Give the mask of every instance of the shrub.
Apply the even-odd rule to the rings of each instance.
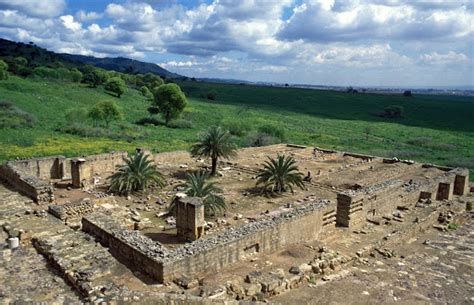
[[[4,80],[8,78],[8,67],[7,63],[4,62],[6,61],[0,60],[0,80]]]
[[[160,125],[164,125],[164,122],[161,120],[157,118],[151,117],[140,118],[136,123],[138,125],[153,125],[157,126]]]
[[[271,145],[276,144],[280,142],[279,139],[276,138],[268,134],[264,133],[251,133],[247,138],[247,145],[253,147],[258,147]]]
[[[150,100],[154,99],[153,98],[153,95],[151,91],[150,91],[148,87],[144,86],[143,85],[140,89],[141,92],[143,96]]]
[[[193,128],[193,125],[191,121],[182,119],[177,119],[169,122],[167,126],[171,128],[182,129],[188,129]]]
[[[276,159],[268,157],[268,159],[265,163],[263,168],[258,171],[256,185],[262,185],[262,190],[279,193],[284,192],[289,189],[289,190],[293,191],[293,186],[297,186],[302,189],[304,189],[303,174],[299,172],[294,158],[290,156],[278,155]]]
[[[185,193],[189,196],[201,198],[203,202],[206,216],[213,216],[222,213],[226,211],[226,204],[224,198],[219,194],[223,193],[222,189],[217,186],[215,182],[207,182],[209,175],[203,172],[196,173],[187,173],[187,182],[185,186]],[[168,212],[174,215],[175,211],[175,202],[173,201],[170,205]]]
[[[65,118],[66,122],[71,123],[80,122],[78,123],[85,122],[88,118],[88,113],[86,109],[82,108],[74,108],[66,111],[65,116]]]
[[[455,167],[460,167],[474,169],[474,157],[465,157],[463,158],[455,158],[449,161],[448,162],[448,166]]]
[[[447,228],[451,230],[457,230],[459,227],[459,225],[455,223],[452,223],[448,224]]]
[[[432,144],[433,140],[431,137],[418,137],[416,138],[408,139],[407,144],[419,146],[429,146]]]
[[[0,101],[0,128],[13,128],[32,127],[36,124],[37,120],[35,116],[29,113],[18,108],[18,107],[7,101]]]
[[[208,100],[213,100],[213,101],[217,99],[217,92],[213,91],[209,92],[208,92],[206,96]]]
[[[274,137],[277,138],[282,142],[283,142],[287,139],[286,138],[285,130],[279,126],[273,125],[263,125],[258,127],[258,131],[261,133],[263,133]]]
[[[400,118],[402,117],[404,112],[404,108],[402,106],[396,105],[390,105],[392,106],[387,106],[384,110],[384,116],[390,118]]]
[[[151,115],[155,115],[160,113],[160,109],[158,107],[154,106],[151,106],[147,108],[147,110],[150,114]]]
[[[116,172],[111,176],[109,178],[111,182],[109,189],[116,193],[121,194],[144,190],[152,185],[157,185],[160,187],[164,187],[164,177],[158,170],[156,166],[152,160],[148,158],[148,156],[141,152],[128,156],[130,157],[122,158],[125,164],[116,166]]]
[[[223,122],[223,127],[227,129],[231,135],[241,137],[247,134],[247,132],[251,129],[249,125],[241,121],[232,121],[228,122]]]
[[[16,145],[20,147],[30,147],[35,145],[35,140],[31,138],[15,138],[8,142],[12,143],[10,144]]]

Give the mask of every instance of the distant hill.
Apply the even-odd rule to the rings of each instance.
[[[182,78],[183,76],[169,71],[163,68],[156,64],[144,62],[122,57],[112,58],[107,57],[105,58],[97,58],[92,56],[88,56],[68,54],[59,54],[64,58],[68,59],[68,60],[73,62],[77,62],[94,66],[108,70],[113,70],[119,72],[133,74],[138,73],[143,74],[151,72],[165,78],[171,79],[176,78]]]
[[[20,56],[25,57],[28,61],[38,65],[51,66],[57,61],[68,67],[78,67],[85,65],[90,65],[108,70],[113,70],[119,72],[134,74],[138,73],[143,74],[150,72],[158,75],[161,77],[169,79],[184,78],[185,77],[167,70],[156,64],[139,61],[122,57],[112,58],[97,58],[92,56],[88,56],[68,54],[59,54],[40,47],[32,43],[26,43],[16,42],[0,38],[0,57],[15,57]]]

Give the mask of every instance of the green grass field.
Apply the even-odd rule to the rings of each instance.
[[[150,104],[139,92],[131,89],[120,99],[107,94],[101,88],[91,89],[81,84],[21,78],[12,76],[7,80],[0,82],[0,101],[9,101],[22,110],[36,116],[37,122],[33,127],[3,128],[0,133],[0,161],[20,157],[29,157],[59,154],[70,156],[105,152],[115,150],[132,150],[137,147],[148,147],[158,151],[187,150],[194,141],[199,133],[211,125],[220,124],[225,125],[238,121],[252,133],[262,126],[274,126],[284,130],[287,142],[391,157],[395,156],[425,162],[474,168],[474,97],[418,95],[410,97],[368,94],[357,94],[299,89],[186,82],[179,83],[188,98],[188,105],[182,117],[192,122],[192,128],[174,129],[161,126],[138,126],[134,124],[138,119],[149,116],[146,109]],[[99,101],[115,100],[124,113],[123,122],[112,127],[117,137],[83,137],[62,132],[71,122],[66,122],[65,113],[72,108],[89,108]],[[383,111],[387,105],[402,105],[405,111],[402,119],[392,119],[379,117],[373,114]],[[217,100],[211,101],[201,97],[212,91],[217,92]],[[246,136],[236,137],[236,141],[241,147],[247,144]],[[131,132],[135,137],[128,137]]]

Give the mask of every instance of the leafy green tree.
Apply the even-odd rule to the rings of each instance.
[[[90,114],[86,109],[82,108],[74,108],[66,111],[65,115],[65,119],[67,123],[81,123],[85,121]]]
[[[400,118],[402,117],[404,112],[404,108],[402,106],[398,105],[389,105],[391,106],[387,106],[384,110],[384,114],[386,117],[393,118]]]
[[[147,110],[150,114],[152,116],[160,113],[160,111],[158,107],[152,106],[150,107],[148,107]]]
[[[231,136],[229,132],[219,127],[214,126],[207,130],[193,146],[191,150],[191,155],[194,157],[204,157],[211,158],[212,165],[211,170],[211,174],[212,176],[216,175],[217,171],[217,163],[219,158],[231,158],[237,156],[237,148],[235,144],[231,141]]]
[[[104,121],[106,123],[106,127],[109,127],[110,122],[121,119],[121,113],[119,109],[115,103],[110,101],[98,102],[94,107],[90,109],[88,116],[96,122],[100,121]]]
[[[19,56],[17,57],[15,57],[15,64],[18,66],[24,67],[25,66],[28,64],[28,60],[26,58]]]
[[[97,74],[97,71],[91,71],[85,73],[82,78],[82,82],[92,88],[96,88],[102,84],[102,81],[100,76],[98,72]]]
[[[0,80],[4,80],[8,78],[8,67],[7,63],[6,63],[2,60],[0,60]]]
[[[263,168],[258,171],[256,186],[263,185],[262,189],[265,191],[275,192],[279,193],[284,192],[289,188],[293,193],[293,186],[297,186],[304,190],[303,176],[305,175],[298,171],[294,158],[290,156],[286,157],[279,154],[276,159],[268,157],[269,160],[266,161]]]
[[[131,155],[123,159],[124,163],[123,165],[118,165],[115,173],[111,176],[109,178],[111,182],[109,189],[113,192],[120,194],[126,194],[131,192],[142,191],[153,185],[156,185],[160,187],[164,187],[164,177],[150,158],[142,152],[139,152]]]
[[[142,82],[150,89],[156,88],[164,84],[164,80],[157,75],[152,73],[146,73],[142,78]]]
[[[222,189],[217,186],[215,182],[206,182],[209,177],[207,173],[201,172],[196,173],[187,173],[187,181],[184,192],[191,197],[197,197],[202,198],[204,206],[206,216],[211,216],[216,215],[222,213],[226,211],[226,206],[225,199],[219,194],[223,193]],[[169,213],[174,214],[176,209],[174,200],[169,207]]]
[[[41,78],[54,79],[59,79],[60,76],[58,71],[55,69],[49,68],[44,66],[41,66],[34,68],[33,73],[36,76]]]
[[[99,105],[96,105],[90,109],[87,116],[92,120],[95,126],[97,126],[99,122],[103,120],[103,113],[100,107],[97,106]]]
[[[80,82],[82,80],[83,76],[83,75],[78,69],[74,68],[70,70],[70,77],[73,82]]]
[[[143,85],[140,89],[141,92],[143,96],[145,96],[147,99],[152,100],[153,100],[153,95],[151,91],[150,91],[148,87],[144,86]]]
[[[154,92],[154,98],[153,102],[154,106],[158,107],[164,119],[167,125],[172,119],[178,118],[182,111],[183,111],[187,104],[185,95],[177,84],[171,83],[170,84],[160,85]]]
[[[112,92],[116,94],[119,99],[124,92],[125,94],[126,86],[126,85],[123,79],[119,77],[113,77],[109,79],[108,80],[105,84],[104,89],[108,91]]]

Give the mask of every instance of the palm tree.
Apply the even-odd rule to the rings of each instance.
[[[144,190],[153,184],[163,187],[164,185],[163,175],[158,170],[153,161],[148,159],[148,155],[144,155],[143,151],[123,158],[125,164],[121,165],[117,165],[117,171],[111,176],[109,178],[111,182],[109,189],[110,190],[119,194],[127,193]]]
[[[187,173],[187,181],[184,192],[191,197],[197,197],[202,198],[203,204],[204,204],[205,214],[207,216],[215,215],[226,211],[226,205],[225,201],[223,197],[219,195],[223,192],[214,182],[205,182],[209,177],[207,173],[201,172],[196,173]],[[174,214],[175,210],[175,204],[173,200],[169,208],[169,213]]]
[[[217,162],[219,158],[229,158],[234,157],[237,155],[236,151],[237,149],[234,143],[231,142],[231,136],[228,131],[224,130],[220,127],[212,127],[204,133],[196,144],[194,144],[191,150],[191,155],[194,157],[207,157],[211,158],[212,164],[211,175],[214,176],[217,171]]]
[[[256,185],[263,185],[263,190],[280,193],[290,189],[293,193],[293,185],[297,186],[304,190],[303,174],[298,171],[294,158],[290,156],[286,157],[283,155],[278,154],[277,159],[267,158],[270,159],[266,161],[263,168],[258,171]]]

